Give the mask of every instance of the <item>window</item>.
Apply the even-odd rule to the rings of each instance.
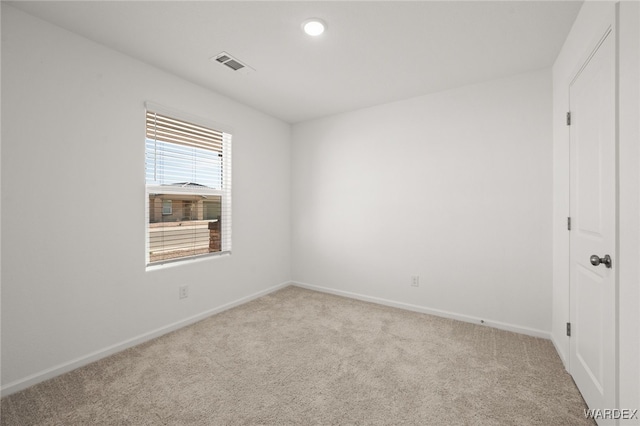
[[[147,215],[146,243],[147,265],[157,264],[199,256],[231,252],[231,135],[199,120],[178,118],[175,113],[167,113],[160,107],[147,104],[146,121],[145,156]]]
[[[172,201],[170,200],[163,200],[162,205],[162,215],[171,215],[172,213]]]

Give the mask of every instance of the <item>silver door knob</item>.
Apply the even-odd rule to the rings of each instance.
[[[605,258],[601,258],[597,255],[592,255],[590,258],[590,263],[595,266],[597,266],[601,264],[605,264],[606,268],[611,268],[612,266],[612,262],[611,258],[608,254],[603,257]]]

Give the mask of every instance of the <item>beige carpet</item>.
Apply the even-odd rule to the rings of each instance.
[[[485,327],[362,302],[293,287],[289,287],[249,303],[2,399],[2,425],[244,425],[334,424],[491,425],[594,425],[583,417],[584,402],[549,341]]]

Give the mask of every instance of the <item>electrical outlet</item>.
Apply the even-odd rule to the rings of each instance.
[[[419,287],[419,276],[417,275],[413,275],[411,278],[411,286],[414,287]]]
[[[187,298],[188,296],[188,285],[183,285],[179,287],[179,298],[182,299]]]

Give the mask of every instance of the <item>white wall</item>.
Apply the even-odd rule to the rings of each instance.
[[[2,3],[2,384],[5,394],[51,376],[235,302],[268,290],[290,279],[290,125],[25,14]],[[148,100],[234,128],[233,163],[233,255],[145,272],[144,102]],[[189,299],[178,300],[178,284],[189,283]]]
[[[640,44],[640,8],[637,2],[624,1],[617,4],[610,2],[585,2],[553,67],[554,137],[554,200],[553,251],[554,255],[552,340],[567,366],[569,355],[569,341],[565,334],[565,324],[569,319],[569,234],[566,229],[566,218],[569,214],[569,130],[565,122],[565,112],[569,110],[568,86],[570,82],[604,33],[607,27],[613,25],[618,45],[618,124],[619,138],[618,145],[619,181],[618,230],[619,242],[618,259],[614,259],[618,272],[618,392],[618,407],[624,409],[637,409],[640,399],[640,315],[638,308],[640,301],[640,201],[640,183],[639,110],[640,92],[638,79],[640,74],[639,56]],[[638,424],[636,419],[628,424]],[[592,407],[597,408],[616,408],[612,407]]]
[[[292,126],[292,277],[295,282],[315,288],[474,321],[482,319],[492,325],[544,336],[550,331],[552,263],[551,244],[552,196],[551,70],[544,70],[302,123]],[[410,276],[420,275],[420,287],[410,287]]]

